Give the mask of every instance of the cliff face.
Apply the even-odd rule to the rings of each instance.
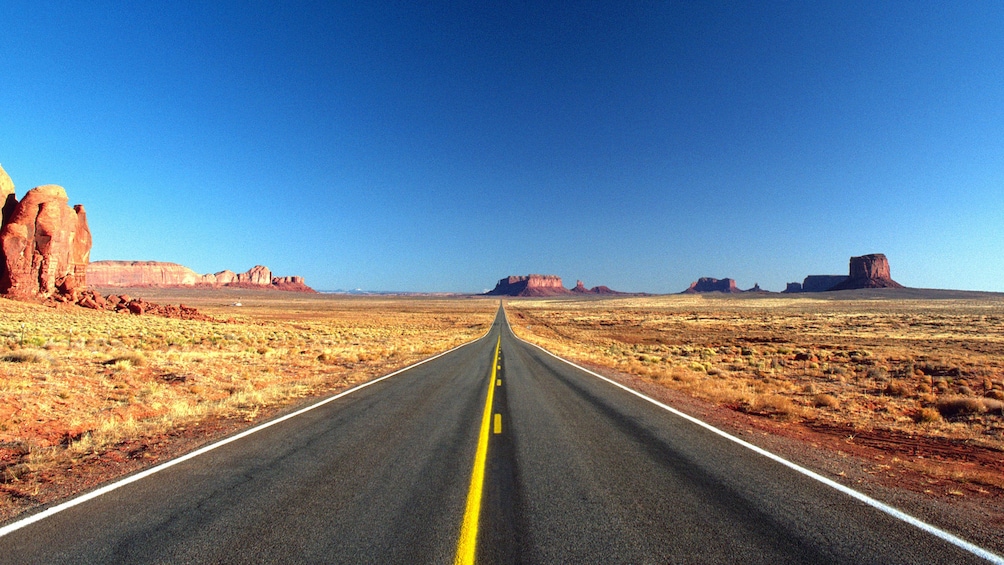
[[[564,288],[560,277],[553,275],[544,275],[532,274],[525,276],[511,276],[499,280],[495,288],[485,295],[506,296],[534,296],[538,297],[563,295],[571,293],[568,289]]]
[[[175,286],[193,286],[204,282],[204,277],[191,269],[175,263],[148,261],[97,261],[90,264],[87,269],[88,282],[93,286],[110,287]]]
[[[264,266],[258,265],[246,272],[237,274],[227,270],[212,274],[201,275],[187,267],[173,263],[148,261],[96,261],[88,265],[87,270],[88,281],[92,286],[107,287],[182,287],[186,286],[205,287],[271,288],[271,289],[313,292],[311,288],[305,285],[302,277],[273,277],[270,270]]]

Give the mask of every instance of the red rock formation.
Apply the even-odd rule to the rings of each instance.
[[[248,283],[254,285],[268,285],[272,283],[272,275],[270,270],[266,267],[262,265],[256,265],[246,272],[237,274],[237,282],[242,283]]]
[[[624,293],[613,290],[606,286],[597,286],[587,289],[582,281],[577,281],[576,287],[571,290],[571,292],[583,294],[596,294],[605,295],[624,294]]]
[[[244,273],[236,274],[228,270],[221,271],[214,274],[201,275],[189,268],[173,263],[146,261],[95,261],[88,266],[87,273],[89,283],[96,287],[204,287],[209,288],[230,287],[254,289],[269,289],[308,292],[315,291],[306,285],[302,277],[272,277],[271,272],[267,267],[259,265]]]
[[[542,275],[533,274],[526,276],[512,276],[501,279],[493,290],[484,294],[500,296],[525,296],[543,297],[570,294],[569,290],[563,287],[561,278],[554,275]]]
[[[203,277],[191,269],[175,263],[148,261],[96,261],[88,264],[87,275],[90,286],[105,287],[125,287],[194,286],[202,281]]]
[[[700,293],[718,292],[725,293],[738,293],[743,291],[738,289],[734,280],[729,278],[719,280],[711,277],[701,277],[698,281],[691,283],[690,287],[682,293],[689,293],[687,294]]]
[[[57,185],[45,185],[31,189],[13,209],[0,230],[0,247],[3,253],[3,267],[0,271],[0,292],[18,298],[48,298],[60,292],[73,294],[86,283],[86,263],[89,259],[90,245],[90,234],[82,207],[70,208],[65,190]]]
[[[903,286],[891,279],[891,275],[888,260],[884,254],[871,254],[857,257],[851,257],[849,264],[849,277],[844,281],[834,286],[829,290],[844,290],[870,288],[903,288]]]
[[[213,279],[213,284],[225,285],[237,282],[237,274],[232,271],[228,270],[223,270],[212,275],[214,280]],[[204,276],[208,277],[211,275],[206,275]]]
[[[164,317],[189,320],[212,321],[220,321],[201,313],[196,308],[190,308],[184,305],[162,305],[146,301],[141,298],[134,299],[126,295],[110,295],[106,298],[91,289],[82,292],[77,305],[91,309],[122,313],[127,313],[135,315],[154,315]]]

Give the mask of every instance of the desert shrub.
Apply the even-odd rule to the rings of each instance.
[[[902,382],[897,380],[891,380],[884,389],[884,393],[891,396],[900,397],[908,396],[911,392],[909,386]]]
[[[996,389],[988,391],[985,397],[998,400],[1004,400],[1004,391]]]
[[[867,370],[867,377],[871,379],[878,380],[883,380],[886,378],[887,372],[885,368],[879,367],[873,367]]]
[[[968,386],[963,385],[957,388],[957,393],[963,396],[973,396],[974,394],[973,390]]]
[[[917,411],[914,416],[914,420],[919,423],[927,423],[939,421],[941,420],[941,414],[937,409],[929,407],[924,407]]]
[[[828,394],[818,394],[813,397],[813,404],[818,408],[824,407],[829,408],[837,408],[839,405],[839,400],[835,396]]]
[[[939,400],[936,406],[938,411],[943,417],[948,418],[958,417],[983,413],[988,412],[1000,412],[1004,404],[996,400],[986,400],[978,398],[968,397],[952,397]]]
[[[140,353],[126,353],[126,354],[104,361],[103,364],[116,366],[141,367],[146,365],[146,359]]]
[[[791,399],[785,396],[774,394],[763,394],[756,397],[751,404],[751,408],[755,412],[773,414],[786,416],[796,413],[798,409]]]
[[[19,363],[37,363],[49,361],[50,359],[46,353],[33,350],[17,350],[3,355],[0,359],[6,362]]]

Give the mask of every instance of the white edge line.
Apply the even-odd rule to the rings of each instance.
[[[724,438],[740,445],[834,489],[956,546],[977,556],[999,565],[1004,565],[1004,558],[996,554],[904,512],[830,479],[719,429],[703,421],[660,402],[624,385],[561,357],[540,346],[516,336],[506,318],[506,324],[516,339],[534,347],[555,358],[582,371],[609,383],[649,402],[673,414],[708,430]]]
[[[431,361],[482,340],[490,334],[494,326],[494,322],[483,336],[383,376],[338,393],[299,410],[259,425],[143,471],[127,477],[12,523],[0,528],[0,538],[46,518],[159,472],[270,427],[315,409],[347,395]]]

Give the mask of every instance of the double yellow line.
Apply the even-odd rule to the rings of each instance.
[[[477,537],[484,479],[491,422],[493,399],[496,382],[501,335],[499,336],[493,360],[487,398],[484,410],[464,516],[455,559],[455,565],[473,565],[475,560]]]

